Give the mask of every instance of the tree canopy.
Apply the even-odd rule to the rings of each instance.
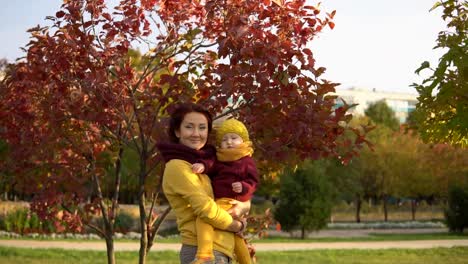
[[[116,7],[107,6],[107,1],[64,1],[60,10],[48,19],[53,26],[40,26],[30,29],[31,38],[25,49],[26,55],[13,66],[0,90],[0,135],[11,148],[10,159],[0,165],[15,173],[18,185],[35,194],[32,208],[44,217],[55,218],[59,215],[68,228],[79,231],[93,214],[100,213],[106,225],[93,227],[107,241],[109,262],[113,263],[112,236],[122,177],[122,163],[130,148],[137,159],[136,172],[132,173],[138,185],[141,233],[140,264],[151,246],[157,229],[155,216],[151,210],[147,211],[147,197],[156,198],[157,189],[151,192],[145,189],[151,176],[159,173],[163,163],[155,145],[164,139],[168,113],[177,103],[190,101],[202,104],[218,117],[233,115],[246,123],[254,142],[259,161],[294,161],[308,158],[336,157],[346,164],[365,142],[363,130],[352,129],[356,137],[351,143],[339,140],[351,118],[347,105],[334,109],[335,96],[329,96],[338,84],[322,79],[325,68],[317,66],[309,43],[326,27],[333,28],[334,11],[327,13],[300,0],[275,1],[215,0],[202,1],[182,0],[174,1],[138,0],[120,1]],[[148,48],[139,55],[131,52],[134,42]],[[103,183],[112,185],[103,189]]]
[[[443,11],[442,19],[447,22],[447,29],[439,33],[435,49],[442,49],[447,52],[439,59],[438,65],[434,68],[426,60],[416,71],[417,75],[422,71],[430,71],[431,73],[429,77],[423,80],[422,84],[413,84],[419,94],[415,115],[419,132],[425,141],[439,143],[444,142],[465,147],[468,146],[468,36],[467,27],[468,23],[467,2],[462,0],[445,0],[436,2],[434,6],[431,10],[442,7]]]
[[[386,103],[383,99],[374,103],[371,103],[365,111],[365,115],[370,118],[373,122],[374,124],[381,125],[385,126],[395,131],[398,130],[399,126],[399,120],[396,118],[395,113]]]
[[[326,172],[328,166],[326,161],[321,160],[317,161],[307,161],[295,170],[287,169],[281,177],[279,200],[274,213],[275,217],[280,223],[283,230],[292,231],[298,228],[301,230],[301,237],[303,240],[306,236],[306,231],[317,231],[325,227],[330,217],[333,198],[333,190],[329,176]]]

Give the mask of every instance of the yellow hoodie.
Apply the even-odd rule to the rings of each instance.
[[[204,174],[197,174],[193,173],[189,162],[178,159],[171,159],[166,165],[163,177],[163,189],[164,193],[176,215],[178,228],[180,232],[182,240],[182,244],[192,245],[197,246],[197,239],[195,221],[198,216],[207,223],[216,228],[213,246],[214,250],[221,252],[232,258],[234,249],[234,234],[231,232],[223,231],[233,222],[233,218],[224,210],[217,205],[213,199],[213,192],[209,177]]]

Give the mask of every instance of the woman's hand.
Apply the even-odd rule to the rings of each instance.
[[[238,234],[236,235],[241,235],[245,230],[247,227],[247,222],[245,218],[240,218],[242,219],[234,219],[232,223],[228,226],[226,230]]]
[[[247,215],[250,209],[251,205],[251,201],[242,202],[234,200],[230,202],[233,206],[228,210],[227,211],[231,216],[235,218],[239,218],[244,215]]]
[[[242,219],[238,219],[242,224],[242,225],[241,229],[237,232],[236,231],[236,235],[241,236],[239,237],[243,237],[243,234],[247,228],[247,222],[246,218],[240,218]]]

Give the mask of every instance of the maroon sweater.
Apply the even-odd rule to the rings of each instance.
[[[215,198],[232,198],[244,202],[250,200],[257,187],[259,181],[258,174],[254,160],[250,156],[246,156],[237,160],[227,162],[215,161],[213,165],[209,166],[214,162],[211,160],[198,160],[205,165],[205,171],[210,176]],[[232,190],[232,182],[241,182],[242,186],[242,193],[237,193]]]
[[[216,150],[212,145],[207,145],[199,150],[195,150],[181,144],[173,143],[159,143],[157,146],[163,158],[166,162],[172,159],[181,159],[193,164],[193,163],[200,162],[205,165],[205,173],[210,176],[215,198],[223,198],[223,197],[235,199],[241,201],[245,201],[250,200],[258,184],[258,173],[254,161],[251,157],[247,156],[235,161],[225,162],[216,161]],[[242,193],[236,193],[232,191],[232,182],[240,181],[242,184]]]
[[[216,155],[216,150],[214,146],[206,144],[202,149],[198,150],[193,149],[182,144],[174,143],[160,143],[156,145],[166,163],[172,159],[181,159],[193,164],[194,163],[201,159],[205,160],[214,160]]]

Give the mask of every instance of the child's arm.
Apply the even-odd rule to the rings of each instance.
[[[235,216],[248,214],[250,209],[250,205],[251,201],[250,200],[257,187],[258,183],[258,172],[253,159],[249,158],[245,159],[246,165],[246,171],[243,180],[232,183],[233,191],[245,197],[249,197],[247,198],[250,199],[244,202],[236,201],[234,207],[229,211],[231,215]]]
[[[240,182],[241,188],[238,188],[239,184],[235,183],[233,183],[233,192],[234,190],[234,186],[236,186],[236,190],[241,189],[241,191],[237,193],[241,195],[247,195],[251,197],[257,188],[259,181],[258,176],[258,172],[255,163],[253,159],[249,157],[245,159],[246,165],[246,174]]]
[[[192,171],[195,173],[203,173],[208,175],[209,174],[213,171],[213,169],[215,162],[215,157],[207,159],[201,159],[197,160],[197,162],[192,165]]]

